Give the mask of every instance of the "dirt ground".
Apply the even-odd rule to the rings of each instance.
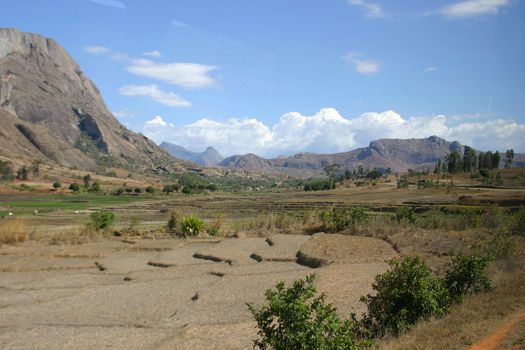
[[[347,317],[352,311],[360,314],[364,309],[358,298],[370,292],[374,276],[386,270],[387,266],[383,258],[395,256],[396,252],[383,241],[370,238],[335,235],[297,236],[275,235],[268,238],[176,239],[165,240],[105,241],[79,245],[47,246],[34,243],[0,248],[0,348],[9,349],[251,349],[256,330],[245,303],[260,305],[264,302],[264,291],[282,280],[289,282],[312,273],[317,275],[316,285],[320,291],[324,291],[343,317]],[[330,263],[315,269],[296,263],[296,254],[303,246],[310,256],[324,258],[331,250]],[[377,245],[382,247],[367,259],[367,250]],[[350,255],[342,254],[346,250]]]

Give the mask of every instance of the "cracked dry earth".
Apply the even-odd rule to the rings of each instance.
[[[386,270],[384,259],[395,256],[396,252],[384,241],[369,238],[335,235],[317,234],[313,236],[277,235],[266,238],[141,240],[134,242],[108,241],[69,246],[40,246],[29,244],[0,248],[0,349],[251,349],[257,331],[245,303],[264,304],[264,290],[275,286],[280,279],[289,282],[315,272],[317,276],[316,286],[326,294],[342,316],[347,317],[352,311],[360,314],[363,310],[359,297],[370,292],[374,276]],[[316,269],[296,263],[296,255],[299,250],[303,265],[313,260]]]

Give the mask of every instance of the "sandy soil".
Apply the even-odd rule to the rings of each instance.
[[[260,305],[264,302],[264,291],[282,280],[289,282],[316,272],[318,289],[327,293],[328,298],[345,318],[352,312],[362,313],[363,305],[358,301],[360,296],[369,293],[374,276],[388,268],[382,258],[392,257],[395,252],[382,244],[380,249],[373,248],[379,243],[373,239],[358,237],[350,240],[341,235],[293,236],[276,235],[268,238],[171,240],[143,240],[135,243],[110,241],[71,246],[41,246],[33,244],[0,248],[0,349],[94,349],[98,348],[139,349],[251,349],[256,330],[245,303]],[[298,250],[312,239],[317,240],[308,246],[308,253],[316,255],[316,248],[337,247],[337,254],[330,255],[330,264],[314,269],[296,263],[294,258]],[[373,259],[354,258],[369,255],[373,249]],[[327,252],[319,250],[321,256]]]

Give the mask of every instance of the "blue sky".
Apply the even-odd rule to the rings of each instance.
[[[366,145],[371,140],[384,137],[425,137],[435,134],[451,140],[455,139],[481,149],[514,149],[525,153],[525,0],[410,0],[398,1],[374,0],[184,0],[162,1],[114,0],[18,0],[3,3],[0,18],[1,27],[12,27],[54,38],[67,50],[99,88],[110,110],[127,126],[160,142],[166,140],[199,152],[211,144],[225,155],[252,152],[267,156],[305,151],[322,152],[343,151]]]

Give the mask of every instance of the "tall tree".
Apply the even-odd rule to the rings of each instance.
[[[493,169],[497,169],[499,168],[499,164],[501,159],[499,152],[500,151],[496,151],[493,155],[491,163],[491,168]]]
[[[459,173],[462,169],[462,164],[461,155],[459,151],[453,151],[448,155],[446,159],[448,167],[448,172],[452,174]]]
[[[514,150],[512,149],[506,151],[505,160],[505,168],[510,168],[512,164],[514,156]]]
[[[464,146],[463,163],[463,171],[465,172],[469,172],[474,169],[476,168],[476,153],[474,149],[468,146]]]
[[[340,165],[336,163],[325,167],[324,170],[330,180],[330,189],[333,189],[333,181],[335,180],[337,173],[338,169],[339,171]]]

